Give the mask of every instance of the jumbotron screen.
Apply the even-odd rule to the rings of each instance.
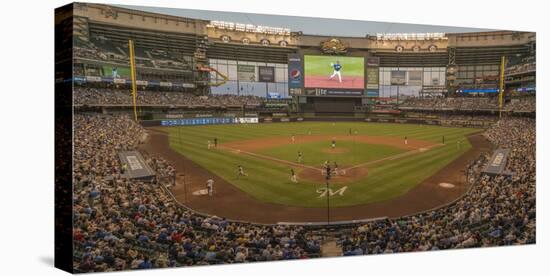
[[[365,82],[364,75],[364,57],[358,57],[326,56],[318,56],[306,55],[304,58],[304,86],[307,88],[332,88],[355,89],[364,89]]]

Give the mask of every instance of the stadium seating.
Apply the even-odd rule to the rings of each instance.
[[[116,153],[121,150],[134,150],[146,137],[144,129],[126,116],[76,115],[75,120],[74,214],[75,266],[79,272],[106,271],[208,264],[232,263],[319,257],[322,238],[318,231],[301,226],[268,226],[231,222],[222,218],[199,215],[179,205],[167,194],[161,179],[169,179],[176,173],[169,163],[159,157],[146,156],[147,162],[160,175],[156,180],[146,183],[121,177],[122,172]],[[517,173],[512,176],[488,177],[480,172],[488,157],[483,154],[467,168],[472,188],[465,196],[450,206],[420,214],[396,219],[379,220],[358,225],[342,226],[339,242],[343,248],[344,255],[356,255],[518,244],[535,243],[535,123],[533,119],[513,118],[501,120],[485,132],[485,136],[498,147],[512,149],[506,169]]]
[[[230,222],[222,218],[198,215],[176,204],[163,188],[167,183],[160,182],[158,178],[150,183],[121,178],[122,171],[116,153],[121,150],[133,150],[146,138],[143,128],[125,116],[77,115],[74,120],[75,130],[74,203],[74,232],[75,260],[74,266],[78,272],[106,271],[208,264],[233,263],[318,257],[320,250],[320,237],[310,233],[302,226],[267,226]],[[167,162],[157,157],[147,157],[147,163],[162,176],[172,176],[175,172]]]
[[[137,101],[139,105],[161,105],[168,106],[172,105],[191,106],[241,106],[245,105],[256,106],[260,105],[263,101],[260,97],[254,96],[223,95],[197,96],[190,93],[174,92],[144,91],[139,91]],[[126,90],[99,88],[84,88],[79,87],[74,89],[74,100],[76,105],[103,105],[107,106],[112,105],[122,105],[131,106],[133,102],[130,90]]]

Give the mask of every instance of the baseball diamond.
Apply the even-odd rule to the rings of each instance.
[[[182,203],[198,211],[234,219],[270,223],[285,221],[312,222],[322,220],[320,213],[324,214],[325,200],[319,197],[317,190],[325,185],[325,177],[321,168],[324,161],[338,164],[340,175],[333,176],[331,190],[347,186],[345,193],[331,198],[331,206],[344,208],[334,208],[333,220],[350,220],[390,216],[401,216],[436,207],[452,201],[468,189],[460,164],[466,164],[483,149],[487,150],[487,144],[477,133],[477,129],[416,125],[405,125],[370,123],[302,123],[259,124],[156,128],[151,130],[151,139],[144,148],[153,153],[162,152],[181,171],[185,169],[185,178],[181,177],[172,190],[176,198]],[[209,176],[217,177],[217,188],[231,193],[218,193],[216,197],[193,197],[185,194],[201,188]],[[241,211],[240,204],[233,209],[228,201],[257,206],[254,210],[264,210],[256,215]],[[234,167],[240,163],[247,171],[249,177],[236,179]],[[216,136],[220,143],[217,148],[208,149],[206,141]],[[289,167],[297,171],[299,183],[292,183],[289,178]],[[455,184],[455,189],[445,189],[437,187],[440,182],[449,182]],[[303,152],[303,162],[297,162],[297,151]],[[389,208],[395,201],[409,203]],[[348,128],[355,129],[357,134],[346,135]],[[330,144],[334,138],[337,145],[333,153]],[[462,148],[456,148],[456,141],[464,141]],[[441,144],[441,136],[446,136],[446,144]],[[410,138],[406,146],[403,139],[406,135]],[[295,142],[291,142],[291,133],[295,133]],[[385,204],[388,208],[374,208]],[[349,149],[344,153],[338,149]],[[281,207],[289,211],[282,212]],[[372,209],[366,212],[361,210]]]

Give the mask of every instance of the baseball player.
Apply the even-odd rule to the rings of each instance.
[[[211,141],[209,139],[207,142],[207,148],[210,149],[211,149],[212,145]]]
[[[326,172],[328,167],[329,167],[329,163],[327,159],[323,164],[323,170],[321,170],[321,175],[322,175]]]
[[[333,166],[334,167],[333,170],[335,176],[339,175],[338,174],[338,163],[337,165],[336,161],[334,161]]]
[[[213,190],[214,180],[211,178],[210,177],[207,181],[207,187],[208,195],[211,196],[213,195]]]
[[[331,174],[332,170],[330,166],[331,165],[327,163],[327,165],[325,169],[326,171],[326,180],[329,180],[331,178]]]
[[[244,172],[244,168],[240,165],[238,165],[238,172],[237,179],[238,179],[242,176],[249,176]]]
[[[301,151],[298,151],[298,163],[303,163],[303,155]]]
[[[404,144],[407,145],[408,145],[408,140],[406,135],[404,138]]]
[[[331,67],[333,68],[333,72],[331,76],[329,78],[330,80],[334,78],[336,76],[338,76],[339,83],[343,82],[342,81],[341,73],[342,65],[340,65],[340,63],[337,59],[336,63],[331,63]]]
[[[295,141],[295,135],[292,135],[291,138],[292,143],[296,142]]]
[[[297,177],[293,168],[291,168],[291,178],[290,178],[293,183],[298,183]]]
[[[334,138],[331,143],[332,150],[333,149],[336,147],[336,142]]]
[[[218,143],[218,139],[216,138],[214,138],[214,147],[217,148]]]

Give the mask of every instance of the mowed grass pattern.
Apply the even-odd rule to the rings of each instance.
[[[359,135],[398,137],[406,136],[410,139],[423,140],[440,144],[444,135],[446,144],[429,150],[394,160],[383,161],[369,166],[369,174],[367,178],[354,182],[332,185],[332,189],[337,189],[343,186],[348,186],[343,196],[332,196],[331,206],[350,206],[380,201],[400,196],[448,164],[471,147],[465,136],[479,130],[466,128],[452,128],[424,125],[368,123],[364,122],[301,122],[299,123],[287,123],[177,127],[167,127],[163,129],[170,133],[170,145],[174,150],[187,157],[259,200],[286,205],[313,207],[323,207],[326,203],[326,199],[320,198],[317,189],[325,186],[321,183],[302,181],[298,184],[290,182],[290,167],[276,162],[260,159],[244,154],[237,154],[224,150],[207,150],[207,141],[217,138],[219,143],[271,137],[277,137],[290,140],[290,135],[347,135],[350,128]],[[237,165],[242,165],[250,176],[237,179]],[[371,151],[378,145],[368,145],[366,151]],[[353,161],[353,156],[349,151],[350,156],[344,157]],[[289,144],[289,152],[296,150]],[[369,159],[377,156],[360,157]],[[385,149],[381,156],[388,154]],[[461,147],[456,146],[460,139]],[[304,155],[304,160],[311,157]]]

